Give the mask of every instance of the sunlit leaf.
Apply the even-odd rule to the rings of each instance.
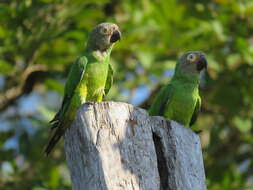
[[[237,117],[235,117],[233,121],[236,126],[240,131],[245,133],[250,131],[252,127],[252,123],[250,119],[244,119]]]

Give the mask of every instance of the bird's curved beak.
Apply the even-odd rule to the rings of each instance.
[[[110,41],[110,43],[114,43],[119,40],[121,39],[121,34],[119,30],[115,30],[111,36]]]
[[[197,63],[197,70],[200,71],[207,68],[207,61],[205,57],[203,56],[202,55]]]

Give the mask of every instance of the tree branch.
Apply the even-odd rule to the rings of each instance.
[[[18,84],[12,87],[11,87],[2,93],[0,95],[0,112],[3,111],[9,106],[15,103],[17,99],[21,97],[22,95],[30,93],[37,82],[43,80],[48,73],[47,70],[46,66],[38,64],[27,67],[25,70],[24,70],[21,76],[21,78]]]
[[[161,117],[150,117],[145,110],[133,106],[129,104],[116,102],[108,102],[92,103],[90,102],[83,105],[77,113],[77,116],[71,127],[66,131],[65,138],[65,150],[67,162],[70,170],[73,188],[73,190],[91,190],[95,189],[106,190],[118,189],[124,190],[206,190],[204,169],[200,141],[199,137],[193,132],[173,121],[166,120]]]

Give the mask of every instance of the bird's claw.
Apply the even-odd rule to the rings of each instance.
[[[194,130],[194,133],[198,135],[198,134],[202,133],[202,130]]]
[[[88,101],[84,103],[87,105],[92,105],[96,102],[92,101]]]

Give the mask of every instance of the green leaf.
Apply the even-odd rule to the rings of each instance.
[[[13,66],[4,60],[1,60],[0,58],[0,73],[3,74],[7,74],[12,71],[13,71]]]
[[[48,88],[53,89],[62,94],[64,93],[64,88],[63,84],[58,81],[54,79],[47,79],[45,82],[45,84]]]
[[[245,133],[250,131],[252,127],[252,123],[250,119],[243,119],[239,117],[235,117],[233,120],[234,125],[242,132]]]

